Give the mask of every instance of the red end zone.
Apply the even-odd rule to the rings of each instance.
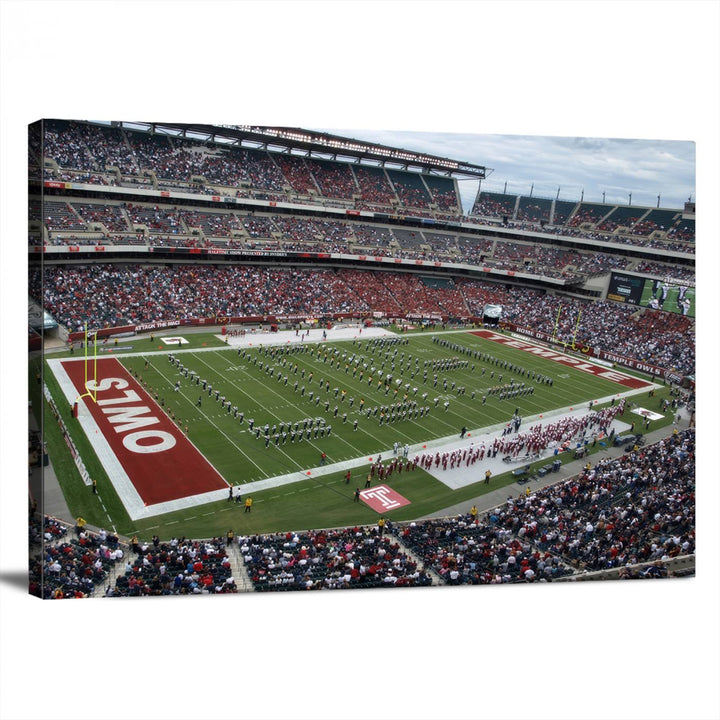
[[[553,350],[514,338],[501,335],[485,330],[470,331],[470,334],[507,346],[525,351],[534,355],[557,362],[584,372],[612,381],[629,388],[634,389],[649,387],[653,384],[646,381],[620,373],[614,370],[595,365],[583,360],[572,357]]]
[[[84,397],[82,401],[145,505],[154,505],[228,487],[227,483],[160,408],[154,400],[115,358],[97,359],[97,383],[92,389],[97,391],[97,403]],[[63,368],[80,395],[86,392],[84,385],[84,364],[79,362],[62,362]]]

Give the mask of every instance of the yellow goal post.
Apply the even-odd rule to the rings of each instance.
[[[87,324],[85,322],[84,337],[84,386],[85,392],[76,398],[75,403],[85,397],[91,398],[93,402],[97,402],[97,331],[89,332]],[[92,339],[93,349],[92,355],[89,355],[89,343]],[[88,377],[89,368],[92,368],[93,378]],[[89,381],[92,381],[92,386],[88,387]]]

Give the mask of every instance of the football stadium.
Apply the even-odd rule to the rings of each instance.
[[[47,119],[29,126],[29,198],[30,594],[46,599],[138,597],[263,592],[687,577],[695,573],[695,205],[644,207],[489,191],[482,186],[492,167],[302,128]],[[469,180],[479,186],[471,210],[463,212],[459,184]]]

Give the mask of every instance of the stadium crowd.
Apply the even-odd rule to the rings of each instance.
[[[567,236],[595,240],[622,245],[628,245],[645,248],[649,248],[672,252],[683,253],[689,255],[695,255],[695,249],[694,244],[688,241],[684,242],[675,242],[668,240],[634,236],[630,238],[622,235],[604,235],[597,232],[585,231],[564,227],[554,229],[554,234],[561,236]],[[667,236],[672,237],[671,231],[668,231]]]
[[[694,283],[694,272],[686,268],[677,270],[659,261],[634,261],[602,251],[576,251],[544,245],[528,240],[520,242],[397,228],[388,228],[355,221],[327,220],[228,211],[186,210],[156,204],[123,202],[111,205],[53,200],[46,201],[40,211],[36,202],[34,212],[38,218],[42,212],[45,240],[38,233],[29,244],[70,245],[143,245],[162,247],[211,247],[290,251],[333,252],[350,254],[371,252],[375,255],[479,265],[496,269],[557,278],[588,278],[614,270],[630,270],[663,276],[671,275],[684,282]]]
[[[682,373],[695,372],[695,346],[694,323],[691,318],[671,313],[658,313],[647,310],[638,312],[637,306],[619,305],[610,301],[587,302],[572,298],[555,298],[523,289],[512,289],[507,292],[507,301],[504,306],[504,318],[520,327],[543,332],[563,343],[600,348],[606,348],[617,354],[662,368],[673,369]],[[529,295],[533,298],[533,302],[528,302]]]
[[[310,204],[319,204],[385,211],[406,208],[418,217],[463,218],[457,190],[451,179],[375,167],[366,167],[243,148],[215,148],[194,140],[66,121],[49,121],[46,125],[45,157],[50,161],[45,169],[46,179],[64,179],[108,185],[118,184],[132,187],[155,186],[171,190],[174,183],[185,192],[202,192],[273,200],[297,201],[297,194]],[[501,221],[505,226],[682,252],[693,252],[694,221],[681,219],[679,212],[620,207],[607,204],[557,202],[552,225],[548,222],[553,200],[482,191],[477,197],[470,214],[465,219],[470,222]],[[615,230],[628,227],[628,233],[619,234]],[[592,230],[580,229],[589,224],[594,226]]]
[[[449,584],[475,584],[548,581],[585,571],[605,570],[667,560],[695,552],[695,517],[694,430],[690,429],[674,435],[654,445],[632,451],[616,459],[604,459],[578,476],[515,498],[509,497],[505,505],[494,509],[481,519],[466,515],[392,526],[391,530]],[[665,577],[668,572],[655,570],[642,576]],[[622,577],[639,577],[639,570],[629,570]]]
[[[695,439],[694,428],[677,434],[648,447],[636,448],[619,458],[602,460],[576,478],[544,488],[530,495],[508,500],[506,507],[491,515],[491,522],[536,541],[541,551],[550,551],[578,569],[599,570],[666,559],[695,552]]]
[[[256,591],[271,590],[306,590],[403,586],[423,586],[432,584],[432,577],[388,535],[384,535],[377,527],[354,527],[349,528],[303,532],[294,532],[238,538],[247,571]]]
[[[621,568],[621,578],[667,577],[666,561],[695,553],[695,434],[693,428],[674,434],[651,446],[634,448],[620,457],[603,459],[572,478],[515,497],[479,516],[475,511],[457,516],[394,524],[383,518],[377,525],[261,535],[244,535],[206,540],[173,539],[163,542],[156,535],[149,541],[132,537],[126,544],[105,530],[89,533],[82,518],[76,519],[75,538],[68,543],[69,526],[46,515],[42,524],[31,511],[30,549],[41,547],[30,562],[30,592],[39,597],[57,599],[67,598],[236,593],[238,589],[228,551],[235,543],[254,591],[303,590],[408,586],[550,582],[566,576],[581,577],[583,573]]]
[[[482,317],[485,304],[489,302],[503,305],[503,320],[555,337],[558,342],[609,349],[619,355],[683,373],[692,373],[695,365],[694,321],[690,317],[601,301],[591,302],[569,297],[561,298],[525,288],[499,289],[497,285],[464,279],[431,287],[416,275],[350,270],[275,269],[266,267],[177,265],[170,276],[161,267],[141,265],[58,266],[46,264],[42,278],[38,269],[31,269],[30,293],[61,323],[73,332],[83,329],[85,321],[98,328],[162,320],[270,315],[312,317],[342,313],[383,313],[389,317]]]
[[[76,520],[75,537],[68,539],[69,529],[67,525],[53,518],[45,517],[41,525],[40,520],[34,517],[34,512],[31,521],[30,547],[41,543],[42,552],[30,558],[29,592],[39,597],[57,599],[89,597],[96,593],[97,587],[103,584],[112,568],[124,555],[118,536],[102,530],[96,534],[84,530],[85,522],[81,517]]]
[[[184,538],[174,538],[167,542],[161,542],[155,535],[150,542],[145,541],[139,542],[135,536],[131,540],[130,555],[125,563],[124,572],[116,575],[114,585],[108,586],[105,593],[107,597],[236,593],[237,589],[226,550],[226,540],[215,538],[208,540],[191,540]]]

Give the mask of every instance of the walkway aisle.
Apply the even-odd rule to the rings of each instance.
[[[398,543],[398,544],[404,553],[412,558],[418,564],[418,569],[423,569],[427,574],[431,576],[433,586],[444,585],[446,584],[440,576],[431,566],[426,564],[420,556],[419,556],[404,543],[400,537],[393,535],[393,540]]]
[[[232,576],[235,580],[235,582],[238,592],[253,592],[254,588],[246,567],[238,541],[236,537],[233,542],[226,548],[232,570]]]

